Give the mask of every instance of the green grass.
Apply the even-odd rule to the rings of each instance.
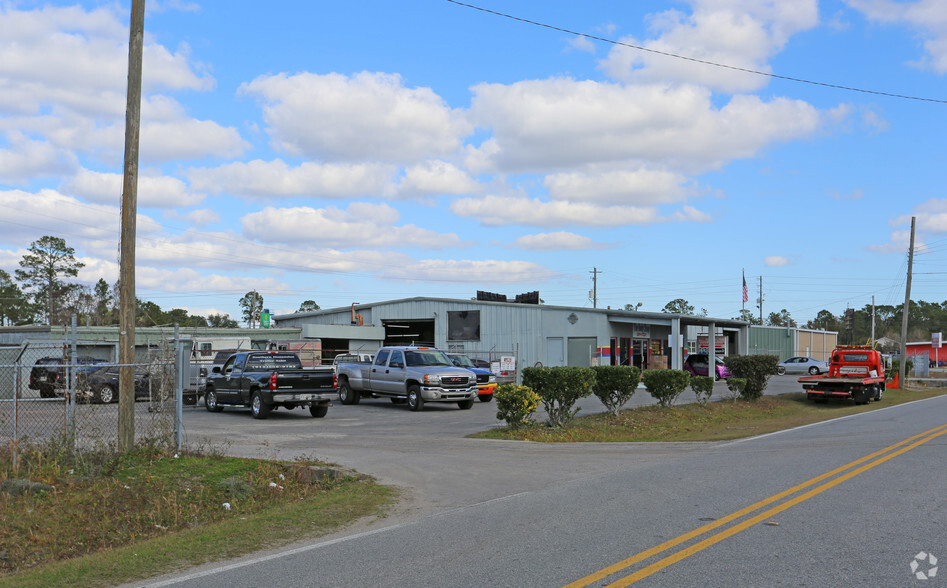
[[[805,393],[794,393],[775,396],[765,396],[754,402],[722,400],[704,405],[692,404],[663,408],[652,406],[623,410],[615,418],[605,412],[576,418],[566,427],[555,429],[539,424],[518,429],[498,428],[468,436],[474,438],[533,441],[538,442],[650,442],[721,441],[763,434],[940,395],[947,393],[944,389],[916,390],[890,389],[884,392],[883,401],[857,406],[850,401],[832,400],[825,404],[816,404],[806,399]]]
[[[365,477],[344,474],[314,483],[306,478],[307,465],[321,469],[326,465],[309,459],[287,463],[209,455],[185,455],[177,456],[145,447],[124,456],[108,451],[74,454],[52,443],[43,447],[21,447],[18,468],[13,467],[8,451],[0,455],[0,482],[19,478],[52,485],[51,490],[19,495],[0,491],[0,586],[96,586],[113,585],[286,544],[336,531],[363,517],[380,516],[397,497],[396,492]]]

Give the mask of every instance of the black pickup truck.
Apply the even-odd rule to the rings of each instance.
[[[234,353],[220,366],[215,366],[207,377],[204,392],[205,406],[209,412],[220,412],[225,407],[250,408],[253,417],[259,419],[266,418],[273,409],[280,407],[291,409],[298,407],[308,407],[312,417],[324,417],[336,392],[336,376],[333,366],[303,368],[297,353],[285,351],[245,351]]]

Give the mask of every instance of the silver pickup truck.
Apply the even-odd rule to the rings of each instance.
[[[341,363],[337,365],[339,397],[342,404],[358,404],[362,397],[389,397],[394,404],[407,403],[412,412],[422,410],[426,402],[455,402],[460,409],[470,409],[478,396],[478,386],[475,374],[469,370],[455,367],[445,353],[432,347],[382,347],[377,351],[373,363]]]

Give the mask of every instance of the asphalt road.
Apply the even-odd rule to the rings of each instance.
[[[407,504],[387,519],[367,522],[331,537],[151,581],[153,585],[194,586],[505,586],[626,585],[633,580],[644,586],[935,586],[947,577],[920,580],[913,574],[930,572],[930,557],[911,565],[918,553],[947,557],[947,503],[943,491],[947,418],[946,396],[770,435],[725,443],[595,444],[543,444],[465,439],[463,435],[495,425],[495,406],[479,403],[470,411],[438,406],[417,414],[378,399],[358,406],[334,406],[325,419],[313,419],[301,411],[279,411],[263,422],[237,410],[215,415],[196,409],[186,413],[188,442],[225,442],[227,454],[282,458],[309,455],[350,467],[406,489]],[[772,378],[768,393],[796,390],[795,378]],[[652,402],[642,389],[633,403]],[[597,400],[589,399],[585,411],[597,410]],[[928,430],[931,434],[894,446]]]

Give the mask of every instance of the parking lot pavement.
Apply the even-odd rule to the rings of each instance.
[[[405,489],[407,518],[532,490],[620,468],[644,467],[654,460],[680,452],[701,450],[705,443],[560,443],[550,444],[465,438],[470,434],[498,426],[495,403],[476,403],[471,410],[460,410],[454,405],[428,404],[422,412],[412,412],[385,399],[371,399],[354,406],[335,402],[325,418],[313,419],[306,410],[274,411],[267,420],[253,420],[248,411],[227,409],[221,413],[209,413],[200,406],[185,411],[186,440],[190,446],[213,445],[229,455],[288,460],[300,457],[316,458],[374,476],[381,482]],[[766,393],[783,393],[799,387],[794,378],[772,379]],[[593,396],[579,401],[580,415],[604,411],[600,401]],[[649,405],[656,403],[643,388],[638,390],[626,407]],[[717,382],[713,398],[726,398],[726,384]],[[678,400],[682,403],[694,401],[693,392],[687,391]]]

